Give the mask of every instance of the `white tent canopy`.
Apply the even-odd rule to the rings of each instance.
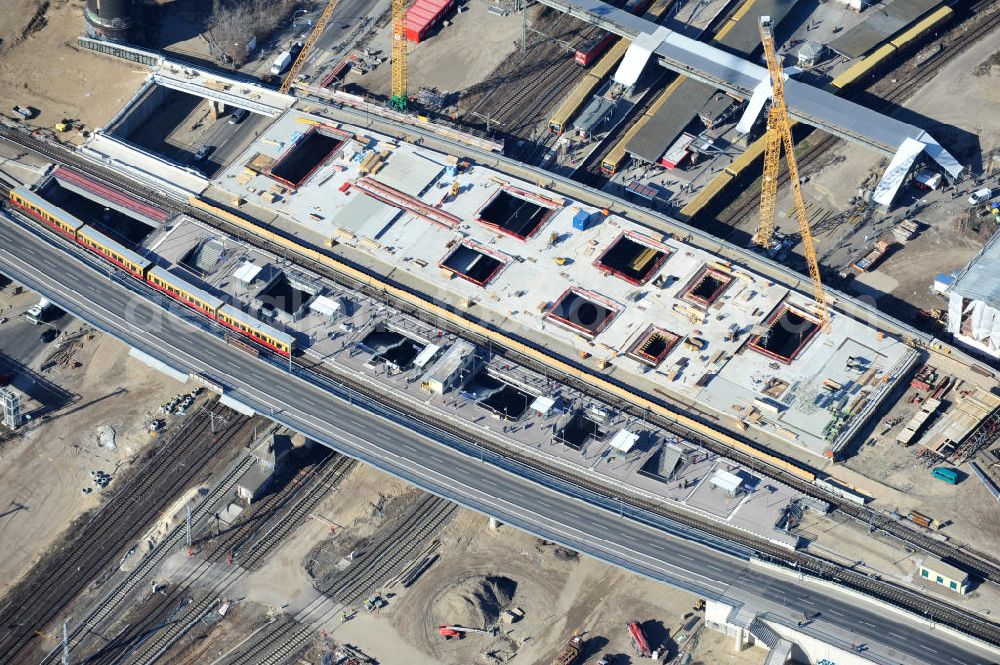
[[[623,429],[618,431],[614,436],[609,443],[611,447],[623,453],[627,453],[634,447],[638,440],[639,436],[636,434]]]
[[[743,481],[740,477],[730,472],[721,469],[716,471],[710,480],[711,485],[722,489],[732,495],[734,495],[740,490]]]

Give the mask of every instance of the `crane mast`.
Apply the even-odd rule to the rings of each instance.
[[[391,62],[392,72],[391,95],[389,102],[389,106],[397,110],[405,112],[408,108],[407,87],[407,45],[405,35],[405,24],[407,4],[407,0],[392,0],[392,39]]]
[[[791,126],[784,94],[784,81],[782,68],[776,57],[772,26],[770,16],[761,16],[759,25],[762,43],[772,86],[772,101],[768,116],[759,220],[753,241],[766,250],[770,248],[773,233],[781,152],[783,145],[793,195],[794,207],[813,288],[813,296],[817,313],[823,329],[827,331],[829,324],[829,312],[823,287],[814,243],[802,194],[798,171],[793,149]]]
[[[311,50],[331,18],[338,0],[330,0],[311,31],[307,39],[279,89],[282,94],[287,94],[306,61]]]

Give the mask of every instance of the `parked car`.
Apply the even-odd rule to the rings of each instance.
[[[202,161],[208,157],[215,149],[215,146],[205,145],[200,148],[193,156],[194,161]]]
[[[50,343],[58,337],[59,333],[58,331],[52,328],[47,328],[40,336],[40,341],[43,343]]]
[[[992,197],[992,190],[989,188],[983,188],[973,192],[968,198],[969,205],[977,205],[986,201]]]

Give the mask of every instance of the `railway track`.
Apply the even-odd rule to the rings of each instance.
[[[152,521],[184,487],[189,485],[211,457],[222,447],[242,433],[248,419],[214,404],[213,408],[226,414],[226,424],[215,434],[211,434],[209,414],[199,410],[165,443],[157,447],[142,469],[132,476],[86,525],[73,541],[65,544],[59,552],[36,567],[24,583],[19,585],[8,595],[9,601],[0,614],[0,624],[7,628],[0,638],[0,663],[18,663],[40,646],[36,638],[40,630],[55,620],[101,571],[126,552]]]
[[[156,546],[137,568],[129,573],[81,620],[75,622],[70,638],[71,647],[78,652],[90,635],[103,633],[129,606],[134,599],[134,594],[141,586],[150,581],[151,576],[166,557],[178,550],[186,538],[186,529],[179,524],[163,539]],[[232,492],[238,479],[251,467],[254,461],[251,457],[243,457],[234,464],[192,512],[192,531],[202,528],[213,507],[224,497]],[[101,655],[114,651],[128,636],[124,631],[108,641],[96,655],[82,660],[88,663],[102,662]],[[42,665],[58,662],[58,649],[48,655],[41,661]]]
[[[527,163],[536,163],[554,141],[554,137],[546,136],[535,144],[533,133],[559,95],[576,79],[584,75],[585,69],[575,63],[573,55],[560,44],[549,42],[536,42],[521,56],[518,65],[506,74],[501,82],[475,103],[469,113],[488,118],[499,125],[507,139],[508,153],[518,155]],[[553,11],[553,18],[539,29],[543,32],[549,33],[559,30],[560,15]],[[599,32],[582,23],[583,38],[595,35]],[[520,141],[525,148],[516,147]]]
[[[1000,26],[1000,10],[992,0],[974,4],[969,9],[969,16],[973,16],[992,6],[994,12],[971,30],[961,30],[965,22],[956,22],[947,30],[943,39],[958,32],[957,38],[916,67],[909,67],[909,61],[901,62],[892,72],[894,81],[887,86],[882,85],[885,77],[861,91],[846,96],[853,99],[862,93],[871,94],[877,89],[882,88],[869,106],[875,111],[890,112],[901,102],[908,98],[918,89],[936,76],[939,70],[961,54],[967,46],[983,38]],[[735,204],[723,210],[716,218],[718,222],[732,229],[752,215],[759,206],[759,197],[742,196]],[[801,173],[819,161],[823,155],[843,140],[831,134],[823,134],[797,161]],[[788,172],[783,163],[779,178],[779,188],[788,183]],[[749,187],[746,191],[753,191],[755,187]]]
[[[289,658],[304,648],[316,632],[316,626],[363,599],[391,579],[394,574],[416,554],[423,543],[440,530],[452,516],[457,508],[454,503],[431,495],[423,495],[403,519],[403,527],[398,530],[386,530],[357,557],[349,568],[319,589],[324,595],[305,608],[294,617],[282,617],[262,630],[246,643],[220,661],[218,665],[276,665],[287,662]],[[336,599],[333,603],[326,599]]]
[[[139,565],[100,599],[95,602],[90,610],[81,618],[76,618],[73,622],[72,629],[69,635],[71,647],[77,647],[88,634],[99,633],[130,599],[131,595],[150,575],[164,558],[179,547],[185,538],[185,530],[182,525],[178,525],[166,535],[148,555],[143,558]],[[246,458],[231,466],[226,474],[192,511],[192,523],[195,527],[205,518],[213,504],[234,486],[235,482],[249,466]],[[56,662],[58,658],[54,650],[42,659],[42,663]]]
[[[349,458],[332,452],[311,468],[299,474],[277,492],[262,499],[253,512],[239,527],[216,538],[200,538],[194,542],[205,547],[194,567],[159,599],[155,598],[139,617],[133,618],[125,629],[83,661],[90,665],[107,665],[115,663],[154,663],[208,613],[215,607],[221,595],[253,565],[272,552],[287,534],[301,523],[322,499],[339,484],[356,463]],[[193,591],[205,587],[205,578],[223,562],[234,563],[220,579],[209,586],[207,591]],[[133,589],[148,578],[154,564],[133,580]],[[241,548],[245,556],[230,558],[233,552]],[[209,509],[217,503],[223,492],[207,504]],[[248,468],[246,464],[241,464],[236,479]],[[254,463],[253,458],[247,457],[242,462]],[[126,608],[115,607],[119,614]],[[262,523],[260,527],[255,526],[259,519]],[[234,482],[227,482],[230,490]],[[203,519],[201,527],[208,526]]]
[[[739,462],[764,475],[775,478],[807,494],[827,501],[835,508],[911,546],[958,564],[984,579],[1000,583],[1000,567],[985,557],[938,541],[890,519],[879,511],[852,504],[750,456],[701,436],[666,419],[650,415],[616,399],[616,408],[632,415],[644,417],[654,423],[700,444],[712,451]],[[981,620],[953,607],[950,613],[923,596],[843,569],[830,570],[802,554],[798,559],[759,541],[747,541],[741,534],[719,530],[719,525],[694,522],[690,516],[669,511],[664,506],[648,504],[605,486],[589,487],[586,481],[573,477],[565,480],[595,491],[601,496],[624,502],[637,508],[665,516],[687,525],[751,546],[767,558],[831,579],[914,611],[943,610],[934,614],[943,622],[953,618],[955,626],[1000,644],[1000,634],[993,623],[980,631]],[[383,293],[245,232],[196,208],[167,199],[137,184],[46,143],[18,135],[19,143],[59,162],[65,162],[160,205],[182,212],[264,250],[304,264],[334,281],[364,293],[417,318],[484,346],[486,340],[461,328],[437,320],[422,311],[390,298]],[[492,344],[492,349],[500,355],[534,370],[549,373],[549,369],[528,358]],[[597,399],[608,401],[609,397],[581,380],[569,377],[558,377],[561,381]],[[546,469],[535,458],[523,462],[555,475],[557,470]],[[388,394],[370,396],[380,403],[388,402]],[[498,447],[496,452],[511,458],[518,456]],[[448,423],[432,423],[446,431],[451,427]],[[358,392],[366,393],[365,386],[353,385]],[[352,383],[349,377],[337,377],[337,381]],[[456,431],[455,436],[466,438],[469,433]],[[422,414],[421,419],[431,420],[427,414]]]

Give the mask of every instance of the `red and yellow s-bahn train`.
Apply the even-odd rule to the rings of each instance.
[[[54,213],[49,203],[26,188],[18,187],[10,189],[8,200],[13,207],[110,262],[131,275],[203,315],[214,320],[255,343],[288,358],[295,350],[293,337],[262,322],[189,283],[122,245],[63,210]]]

